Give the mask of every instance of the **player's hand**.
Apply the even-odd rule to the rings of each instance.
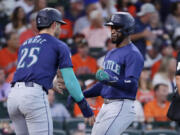
[[[53,90],[61,94],[63,94],[63,90],[66,88],[64,82],[64,80],[62,78],[61,73],[58,69],[57,74],[53,81]]]
[[[111,79],[110,78],[110,77],[108,73],[101,69],[99,69],[96,73],[96,79],[100,81],[103,81]]]
[[[144,38],[148,38],[152,36],[154,36],[154,35],[149,29],[145,29],[142,33],[142,36],[143,34]]]
[[[95,116],[93,114],[93,116],[86,118],[85,119],[85,123],[87,123],[91,126],[93,126],[93,125],[95,121]]]

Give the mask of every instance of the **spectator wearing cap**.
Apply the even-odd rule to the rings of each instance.
[[[7,43],[7,47],[6,47],[1,50],[0,51],[0,67],[2,67],[5,71],[6,75],[7,75],[15,71],[16,70],[17,60],[18,53],[19,43],[19,38],[17,34],[18,33],[12,32],[7,35],[6,36]]]
[[[10,88],[11,88],[9,83],[6,83],[5,80],[5,73],[3,68],[0,68],[0,102],[6,101],[8,96],[9,91],[10,93]]]
[[[72,22],[74,22],[79,18],[85,15],[84,10],[83,0],[70,0],[70,5],[69,9],[65,12],[65,18],[71,21]]]
[[[110,33],[111,33],[109,28],[104,26],[103,23],[104,25],[104,20],[100,11],[99,10],[95,10],[90,13],[90,26],[83,29],[82,32],[84,34],[90,48],[103,48],[105,47],[105,43],[108,38],[110,38]]]
[[[30,20],[30,24],[29,28],[25,31],[21,33],[20,38],[19,36],[20,45],[25,41],[30,38],[34,36],[38,33],[38,31],[36,27],[36,19],[37,13],[36,12],[32,14],[31,13]]]
[[[98,68],[97,64],[95,59],[88,55],[89,51],[88,44],[86,40],[85,39],[81,41],[80,41],[77,46],[78,46],[78,53],[72,56],[72,62],[74,71],[77,76],[79,75],[88,74],[95,74]]]
[[[176,59],[172,57],[163,57],[162,62],[161,60],[161,64],[157,73],[156,72],[152,80],[152,85],[155,86],[160,83],[167,84],[169,88],[168,91],[169,89],[168,93],[170,93],[174,92],[176,84],[175,78],[176,66]]]
[[[150,21],[152,18],[152,16],[156,11],[155,7],[151,4],[150,3],[146,3],[141,6],[141,11],[138,13],[137,14],[138,17],[136,19],[135,30],[135,34],[132,35],[131,38],[134,43],[140,51],[144,57],[145,59],[146,49],[146,41],[149,40],[149,37],[154,37],[154,34],[151,32]]]
[[[146,105],[145,103],[144,110],[145,117],[147,122],[159,121],[163,122],[161,121],[168,121],[167,114],[167,113],[170,103],[167,99],[169,89],[168,91],[168,86],[167,84],[159,83],[161,84],[157,84],[154,88],[155,95],[155,99],[154,100],[147,103]]]
[[[16,7],[13,12],[12,15],[11,21],[13,22],[8,23],[5,28],[5,33],[8,34],[11,32],[15,32],[19,35],[27,29],[27,25],[26,20],[25,13],[22,7]]]
[[[100,10],[102,9],[100,4],[99,4],[98,0],[85,0],[84,3],[85,8],[86,12],[86,15],[81,17],[75,21],[73,32],[74,35],[78,33],[81,33],[82,30],[87,27],[90,26],[90,15],[92,11],[96,10]]]

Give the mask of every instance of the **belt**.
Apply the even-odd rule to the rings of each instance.
[[[107,104],[118,101],[124,101],[124,99],[106,99],[105,97],[104,102],[104,104]]]
[[[11,87],[16,87],[17,85],[17,87],[21,86],[28,87],[37,87],[42,88],[47,94],[47,92],[44,87],[36,83],[32,82],[14,82],[16,83],[11,83]]]

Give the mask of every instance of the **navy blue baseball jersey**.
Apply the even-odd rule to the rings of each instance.
[[[135,45],[132,43],[131,43],[127,45],[126,46],[114,49],[108,52],[104,60],[103,66],[104,70],[114,78],[117,80],[120,79],[124,79],[130,77],[132,77],[138,80],[141,72],[143,68],[144,64],[144,60],[142,55]],[[137,91],[137,87],[128,90],[118,89],[114,87],[106,85],[103,85],[103,87],[101,91],[101,95],[103,98],[112,99],[135,99]]]
[[[25,41],[21,46],[19,50],[18,57],[18,62],[17,67],[12,83],[19,82],[34,82],[38,84],[43,86],[45,90],[52,88],[52,82],[58,68],[61,68],[72,67],[72,64],[70,56],[70,52],[68,47],[66,44],[52,36],[48,34],[41,34],[36,36]]]

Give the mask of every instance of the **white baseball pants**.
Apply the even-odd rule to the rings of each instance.
[[[9,93],[7,104],[8,102],[8,111],[10,118],[14,124],[16,135],[53,135],[53,129],[52,118],[50,113],[49,104],[48,102],[46,93],[45,93],[40,85],[36,84],[32,87],[27,87],[26,88],[25,83],[21,82],[20,83],[16,83],[14,87],[11,90],[10,95]]]
[[[135,118],[134,101],[132,100],[124,99],[123,101],[113,100],[111,100],[111,102],[103,105],[101,109],[96,118],[96,121],[93,127],[91,135],[121,135],[129,126],[134,120]]]

